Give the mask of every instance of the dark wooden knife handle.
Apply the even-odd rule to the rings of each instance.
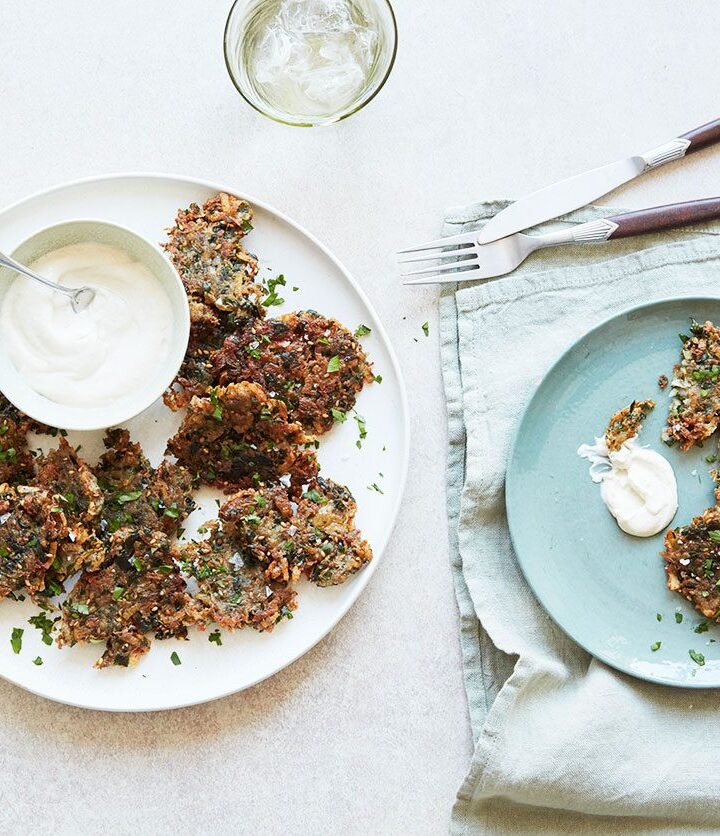
[[[607,218],[618,227],[608,236],[608,240],[624,238],[720,218],[720,197],[698,200],[650,208]]]
[[[720,141],[720,119],[716,119],[708,123],[681,135],[680,139],[688,140],[690,144],[687,148],[685,155],[689,154],[716,143]]]

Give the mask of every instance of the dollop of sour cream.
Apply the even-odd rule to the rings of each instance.
[[[96,296],[87,309],[74,313],[69,298],[21,275],[13,281],[3,300],[0,320],[10,359],[29,386],[52,401],[66,405],[100,406],[123,398],[144,385],[150,369],[163,360],[169,349],[173,323],[171,302],[160,282],[147,267],[119,249],[105,244],[83,243],[56,249],[30,265],[38,273],[60,284],[74,288],[86,285],[96,290]]]
[[[671,465],[662,455],[637,443],[637,437],[626,441],[618,451],[608,452],[604,438],[596,438],[594,445],[582,444],[578,450],[578,455],[590,461],[590,474],[593,481],[601,483],[601,497],[622,530],[631,535],[639,537],[650,537],[665,529],[673,519],[678,507],[676,478]]]

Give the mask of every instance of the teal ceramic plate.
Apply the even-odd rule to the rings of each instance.
[[[706,621],[683,598],[667,589],[661,552],[665,532],[643,540],[622,533],[602,502],[599,487],[588,476],[588,462],[577,455],[578,446],[602,434],[610,415],[634,399],[652,398],[658,404],[646,421],[639,441],[665,455],[673,467],[678,481],[679,509],[671,526],[681,525],[714,504],[711,464],[704,460],[716,452],[715,438],[687,453],[668,447],[659,439],[667,416],[669,389],[660,391],[657,380],[662,373],[670,377],[681,347],[678,335],[688,331],[689,319],[720,321],[720,299],[688,298],[660,301],[627,311],[596,327],[574,345],[552,367],[533,396],[520,423],[509,458],[506,489],[508,520],[515,552],[529,585],[548,613],[565,632],[590,653],[615,668],[642,679],[681,687],[720,687],[720,625],[699,626]],[[702,667],[692,660],[690,650],[705,657]],[[658,651],[650,648],[661,641]]]

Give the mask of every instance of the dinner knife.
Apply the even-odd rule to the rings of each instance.
[[[478,243],[485,244],[524,230],[588,204],[625,183],[649,171],[720,141],[720,119],[716,119],[645,153],[618,161],[569,178],[539,190],[518,200],[498,213],[485,224],[478,237]]]

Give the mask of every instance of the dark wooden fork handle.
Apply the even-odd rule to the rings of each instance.
[[[650,208],[606,218],[618,227],[608,235],[608,240],[630,237],[720,218],[720,197],[704,199]]]

